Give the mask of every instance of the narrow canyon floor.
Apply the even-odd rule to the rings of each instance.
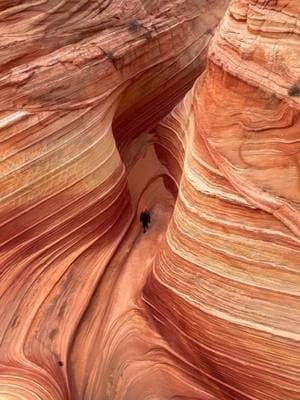
[[[68,366],[73,398],[96,399],[97,393],[101,393],[102,398],[146,399],[169,399],[198,398],[205,395],[204,399],[214,399],[205,390],[195,387],[195,380],[180,367],[180,363],[184,363],[181,357],[172,350],[159,334],[150,318],[142,297],[142,290],[153,265],[153,261],[165,237],[165,233],[172,214],[176,198],[165,185],[169,178],[166,170],[158,160],[150,135],[145,134],[138,137],[127,150],[124,162],[128,170],[128,182],[134,205],[132,221],[123,234],[121,243],[116,247],[77,331],[76,337],[72,346],[71,355]],[[139,219],[139,213],[146,204],[150,207],[152,220],[148,231],[144,234]],[[86,349],[83,357],[82,348]],[[121,220],[120,224],[127,223]]]

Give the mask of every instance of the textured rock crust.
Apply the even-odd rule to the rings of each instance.
[[[12,400],[118,399],[131,400],[159,399],[240,400],[298,400],[300,396],[300,301],[300,200],[299,177],[300,123],[299,26],[300,6],[297,0],[233,0],[225,13],[226,0],[222,0],[28,1],[10,1],[1,2],[0,139],[0,275],[0,398]],[[136,216],[145,204],[152,210],[151,229],[143,236]]]

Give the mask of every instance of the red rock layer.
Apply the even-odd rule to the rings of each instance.
[[[162,240],[171,211],[173,199],[164,189],[163,180],[167,182],[166,171],[157,160],[147,134],[141,137],[130,147],[133,138],[156,123],[169,112],[189,88],[197,74],[203,69],[207,46],[222,13],[225,1],[123,1],[65,1],[3,1],[0,6],[1,58],[0,95],[1,162],[0,251],[1,274],[0,293],[0,397],[4,399],[76,399],[145,398],[149,395],[158,397],[191,396],[205,392],[173,364],[165,350],[154,351],[162,342],[145,318],[139,317],[137,301],[152,259]],[[162,224],[147,246],[135,248],[130,264],[126,264],[127,253],[139,234],[137,221],[132,224],[140,198],[151,206],[162,201],[162,207],[153,213],[161,216]],[[118,301],[109,297],[122,265],[130,277],[135,274],[131,267],[142,264],[144,268],[132,286],[121,308]],[[134,362],[141,357],[154,373],[151,381],[147,373],[137,374],[145,365]],[[130,343],[125,340],[132,330],[145,339],[143,347],[135,338]],[[147,166],[155,162],[156,168],[143,173],[143,153],[149,154]],[[169,365],[163,375],[159,370],[160,352]],[[130,281],[117,285],[116,296]],[[125,369],[134,354],[132,371]],[[158,379],[166,383],[169,377],[170,385],[155,385]],[[151,346],[151,361],[144,355]],[[152,252],[148,258],[143,259],[144,252]],[[111,129],[114,120],[115,140]]]
[[[299,295],[300,279],[300,191],[299,187],[300,113],[299,97],[289,94],[289,88],[299,81],[299,65],[300,43],[297,23],[300,13],[299,2],[239,0],[231,3],[210,48],[209,63],[206,71],[183,101],[160,125],[157,131],[157,145],[160,157],[180,185],[172,219],[167,232],[164,245],[156,259],[144,290],[144,299],[153,317],[158,330],[181,359],[187,370],[192,370],[199,383],[218,399],[295,400],[300,398],[300,327],[299,323],[300,307]]]

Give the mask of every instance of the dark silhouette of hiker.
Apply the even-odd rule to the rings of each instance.
[[[150,212],[148,208],[144,208],[140,215],[140,222],[141,222],[143,226],[143,230],[144,234],[146,232],[148,228],[148,223],[149,225],[151,220],[150,216]]]

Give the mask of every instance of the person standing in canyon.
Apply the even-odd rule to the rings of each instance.
[[[141,222],[143,226],[143,230],[144,234],[146,232],[151,221],[150,212],[148,208],[146,206],[141,213],[140,216],[140,222]]]

